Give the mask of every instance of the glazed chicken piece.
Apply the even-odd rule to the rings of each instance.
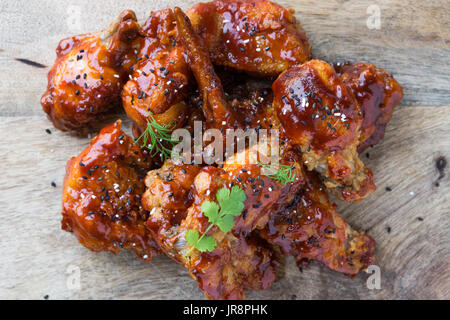
[[[83,127],[116,104],[120,102],[120,95],[122,88],[128,77],[130,67],[135,63],[136,55],[135,41],[138,36],[139,27],[134,12],[128,10],[122,12],[117,20],[105,31],[76,36],[62,40],[56,49],[57,57],[54,65],[48,75],[48,87],[41,99],[42,107],[56,128],[63,130],[76,129]]]
[[[137,256],[145,260],[150,260],[160,251],[145,226],[145,222],[148,217],[148,213],[141,205],[141,197],[145,190],[144,179],[145,175],[152,167],[152,163],[146,151],[141,149],[133,144],[133,140],[121,130],[121,120],[102,129],[99,134],[81,154],[68,161],[66,168],[66,174],[63,187],[63,211],[62,228],[69,232],[73,232],[81,244],[93,251],[109,251],[115,253],[121,248],[132,250]]]
[[[304,31],[294,16],[294,12],[267,0],[217,0],[207,3],[199,3],[186,12],[195,30],[204,40],[213,63],[217,65],[226,66],[249,73],[253,75],[265,77],[278,75],[293,65],[304,63],[311,58],[311,49]]]
[[[308,170],[316,170],[322,175],[326,187],[339,198],[348,201],[359,201],[375,190],[372,173],[362,162],[358,157],[357,148],[360,140],[360,130],[363,119],[358,103],[352,93],[339,78],[332,66],[320,60],[312,60],[304,64],[293,67],[281,74],[273,84],[274,100],[273,105],[282,126],[283,132],[293,145],[301,149],[304,162]]]
[[[177,26],[181,41],[187,53],[187,60],[197,82],[199,90],[202,96],[202,107],[204,112],[207,128],[214,128],[223,130],[227,128],[236,128],[242,126],[237,116],[228,105],[221,82],[214,69],[203,41],[194,31],[188,17],[183,13],[181,9],[177,7],[174,11]]]
[[[373,65],[359,62],[355,64],[334,65],[336,70],[344,84],[350,88],[359,104],[363,115],[363,121],[361,127],[360,143],[358,147],[358,152],[362,152],[370,146],[377,144],[383,138],[386,127],[391,118],[395,106],[399,104],[403,97],[403,89],[393,77],[393,76],[384,70]]]
[[[179,42],[174,14],[171,9],[159,10],[161,11],[152,12],[140,31],[140,48],[136,64],[132,68],[130,79],[123,88],[122,98],[124,108],[129,118],[133,120],[141,130],[145,129],[150,112],[158,123],[165,126],[180,127],[187,118],[188,108],[183,101],[187,98],[189,91],[190,70],[186,61],[184,49]]]
[[[330,269],[353,276],[365,269],[374,262],[373,254],[375,247],[375,241],[364,233],[353,230],[336,211],[336,206],[330,202],[325,188],[316,172],[310,171],[305,174],[306,184],[298,194],[295,200],[286,211],[280,211],[272,216],[266,228],[259,234],[271,243],[279,246],[283,254],[293,256],[301,268],[310,260],[320,261]]]
[[[169,256],[187,268],[207,297],[211,299],[244,299],[246,289],[267,289],[275,279],[276,268],[279,264],[279,257],[269,244],[251,231],[262,228],[267,224],[274,207],[281,211],[285,203],[289,203],[302,184],[301,166],[296,165],[294,170],[298,177],[295,182],[285,185],[260,174],[262,168],[256,164],[238,165],[232,162],[224,165],[224,169],[210,166],[200,168],[195,166],[177,165],[167,160],[162,168],[148,173],[146,180],[147,190],[143,197],[143,206],[151,212],[147,225],[161,249]],[[186,239],[187,230],[197,230],[200,234],[204,233],[210,224],[200,208],[204,201],[216,201],[216,192],[222,188],[231,189],[233,185],[238,186],[245,191],[246,197],[242,214],[234,218],[235,223],[231,232],[224,233],[215,225],[206,233],[215,239],[217,245],[212,252],[201,252],[195,249],[191,251]]]

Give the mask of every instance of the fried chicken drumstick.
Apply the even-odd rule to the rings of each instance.
[[[184,49],[179,42],[173,12],[170,8],[150,13],[149,17],[140,30],[139,49],[137,62],[132,68],[132,73],[130,79],[123,88],[122,99],[124,108],[129,118],[133,120],[141,130],[145,129],[149,113],[153,115],[161,125],[177,127],[183,125],[188,113],[188,108],[184,101],[188,95],[189,89],[190,71],[184,56]]]
[[[296,19],[293,11],[267,0],[216,0],[208,3],[200,3],[186,11],[194,29],[204,41],[212,61],[216,65],[226,66],[257,76],[265,77],[278,75],[291,66],[305,62],[311,58],[311,48],[305,33]]]
[[[120,103],[120,94],[129,74],[129,69],[136,61],[135,46],[135,40],[138,36],[139,26],[133,11],[126,10],[122,12],[117,20],[105,31],[76,36],[62,40],[56,50],[57,58],[48,75],[48,87],[41,99],[42,107],[56,128],[63,130],[74,129],[80,129],[96,119],[98,115],[108,110],[114,105]]]
[[[359,158],[357,151],[359,142],[361,125],[363,120],[359,105],[352,92],[344,84],[338,76],[332,66],[320,60],[312,60],[303,64],[291,68],[281,74],[273,84],[274,99],[273,104],[285,134],[289,139],[291,144],[299,147],[303,155],[304,163],[308,170],[315,170],[321,173],[327,188],[341,199],[348,201],[359,201],[375,190],[372,173]]]
[[[399,104],[403,97],[403,89],[393,77],[391,74],[382,69],[370,64],[360,62],[352,64],[335,65],[335,69],[343,82],[353,93],[360,106],[363,116],[363,121],[361,127],[361,131],[360,142],[358,146],[358,152],[362,152],[370,146],[377,144],[383,138],[386,127],[391,118],[395,106]]]
[[[352,229],[339,215],[336,210],[336,205],[331,203],[318,174],[312,171],[306,171],[306,183],[287,210],[278,212],[272,216],[265,229],[261,232],[261,236],[271,243],[280,247],[283,254],[294,256],[299,266],[302,266],[310,260],[321,262],[330,269],[353,276],[373,263],[373,254],[375,247],[375,241],[364,233],[360,233]]]
[[[131,250],[139,257],[145,260],[150,260],[160,251],[145,226],[149,214],[141,205],[141,197],[145,190],[145,186],[143,180],[148,170],[152,169],[152,162],[146,151],[133,144],[133,140],[121,130],[121,120],[101,130],[99,134],[81,154],[68,161],[66,168],[66,175],[64,179],[63,194],[62,228],[75,234],[81,244],[93,251],[109,251],[115,253],[122,248]]]

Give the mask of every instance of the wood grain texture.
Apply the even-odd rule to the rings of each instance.
[[[435,165],[440,156],[450,161],[450,21],[447,1],[376,1],[381,9],[381,30],[369,30],[366,26],[367,8],[373,1],[336,1],[284,0],[278,2],[295,9],[311,41],[314,55],[331,62],[340,60],[369,61],[392,72],[405,89],[403,105],[396,109],[383,141],[361,157],[374,172],[378,189],[372,196],[358,204],[339,203],[340,212],[356,229],[366,229],[377,242],[376,263],[381,269],[381,290],[369,290],[365,284],[369,275],[363,273],[352,279],[314,263],[300,273],[291,259],[287,259],[285,273],[268,291],[248,291],[248,299],[307,299],[316,298],[339,299],[410,299],[427,298],[450,299],[450,174],[447,167],[440,173]],[[78,33],[98,30],[109,24],[125,6],[136,11],[142,21],[151,10],[177,5],[186,8],[197,2],[192,0],[124,1],[18,1],[7,0],[0,3],[0,116],[1,123],[0,166],[0,204],[2,220],[0,227],[0,299],[25,298],[40,299],[47,295],[51,298],[140,299],[203,299],[203,295],[183,267],[162,256],[149,263],[139,261],[131,253],[123,252],[116,256],[106,253],[93,253],[82,247],[73,236],[60,230],[61,187],[65,163],[70,157],[79,153],[89,143],[89,137],[80,137],[54,129],[41,110],[39,99],[46,86],[46,75],[55,57],[54,51],[59,39]],[[72,266],[80,268],[81,288],[73,290],[67,286]],[[119,117],[124,118],[123,114],[108,115],[95,130]],[[44,68],[33,66],[16,59],[26,59],[42,64]],[[80,21],[73,18],[79,11]],[[44,132],[50,127],[52,134]],[[57,188],[50,186],[53,180]]]

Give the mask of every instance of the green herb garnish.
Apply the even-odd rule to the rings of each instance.
[[[216,195],[217,202],[208,201],[204,201],[201,206],[202,213],[207,217],[210,224],[201,236],[197,230],[188,230],[186,234],[186,239],[191,248],[184,256],[186,257],[194,248],[202,252],[208,251],[210,252],[214,250],[217,244],[214,238],[205,234],[214,226],[218,226],[221,231],[226,233],[232,230],[234,226],[234,216],[240,216],[244,207],[244,202],[246,198],[245,192],[239,186],[233,186],[231,189],[223,188],[218,191]]]
[[[172,139],[171,134],[175,124],[171,126],[165,126],[161,125],[154,119],[153,115],[149,113],[147,120],[147,127],[138,139],[136,139],[135,144],[142,140],[141,148],[148,148],[150,152],[151,157],[156,156],[159,152],[161,159],[163,161],[170,157],[171,153],[173,147],[178,141]]]
[[[278,180],[281,184],[286,185],[286,184],[294,181],[296,177],[294,171],[294,165],[290,166],[289,165],[275,164],[268,165],[262,164],[259,161],[258,164],[262,166],[263,169],[267,169],[270,173],[265,175],[268,177],[274,180]]]

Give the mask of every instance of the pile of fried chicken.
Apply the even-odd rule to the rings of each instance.
[[[164,254],[186,267],[208,299],[245,299],[245,289],[268,289],[274,281],[283,256],[293,256],[300,267],[315,259],[337,272],[353,276],[373,263],[374,240],[366,234],[352,229],[337,212],[337,206],[330,201],[328,192],[343,201],[361,201],[375,190],[373,175],[358,155],[381,140],[394,108],[403,98],[402,88],[389,73],[371,64],[363,63],[330,64],[313,58],[306,34],[292,11],[267,0],[216,0],[207,3],[199,3],[185,12],[178,8],[151,12],[144,24],[139,24],[133,11],[127,10],[105,31],[75,36],[61,41],[57,49],[57,59],[48,76],[48,87],[41,101],[44,110],[57,129],[78,131],[98,120],[115,106],[122,105],[133,124],[133,138],[122,132],[120,120],[102,129],[83,152],[67,162],[63,190],[62,229],[74,233],[81,244],[91,250],[117,252],[121,249],[130,249],[140,258],[148,261],[160,254]],[[192,132],[194,121],[202,121],[204,128],[224,131],[228,129],[279,129],[280,163],[289,167],[294,178],[287,182],[262,174],[262,163],[241,163],[235,159],[239,154],[230,154],[223,162],[211,164],[190,164],[164,157],[141,139],[145,133],[184,128]],[[245,192],[244,210],[234,217],[233,228],[228,233],[210,223],[202,208],[204,201],[216,201],[218,191],[236,186]],[[195,250],[185,238],[189,229],[213,238],[216,244],[213,250]],[[249,145],[241,153],[258,153],[254,146]]]

